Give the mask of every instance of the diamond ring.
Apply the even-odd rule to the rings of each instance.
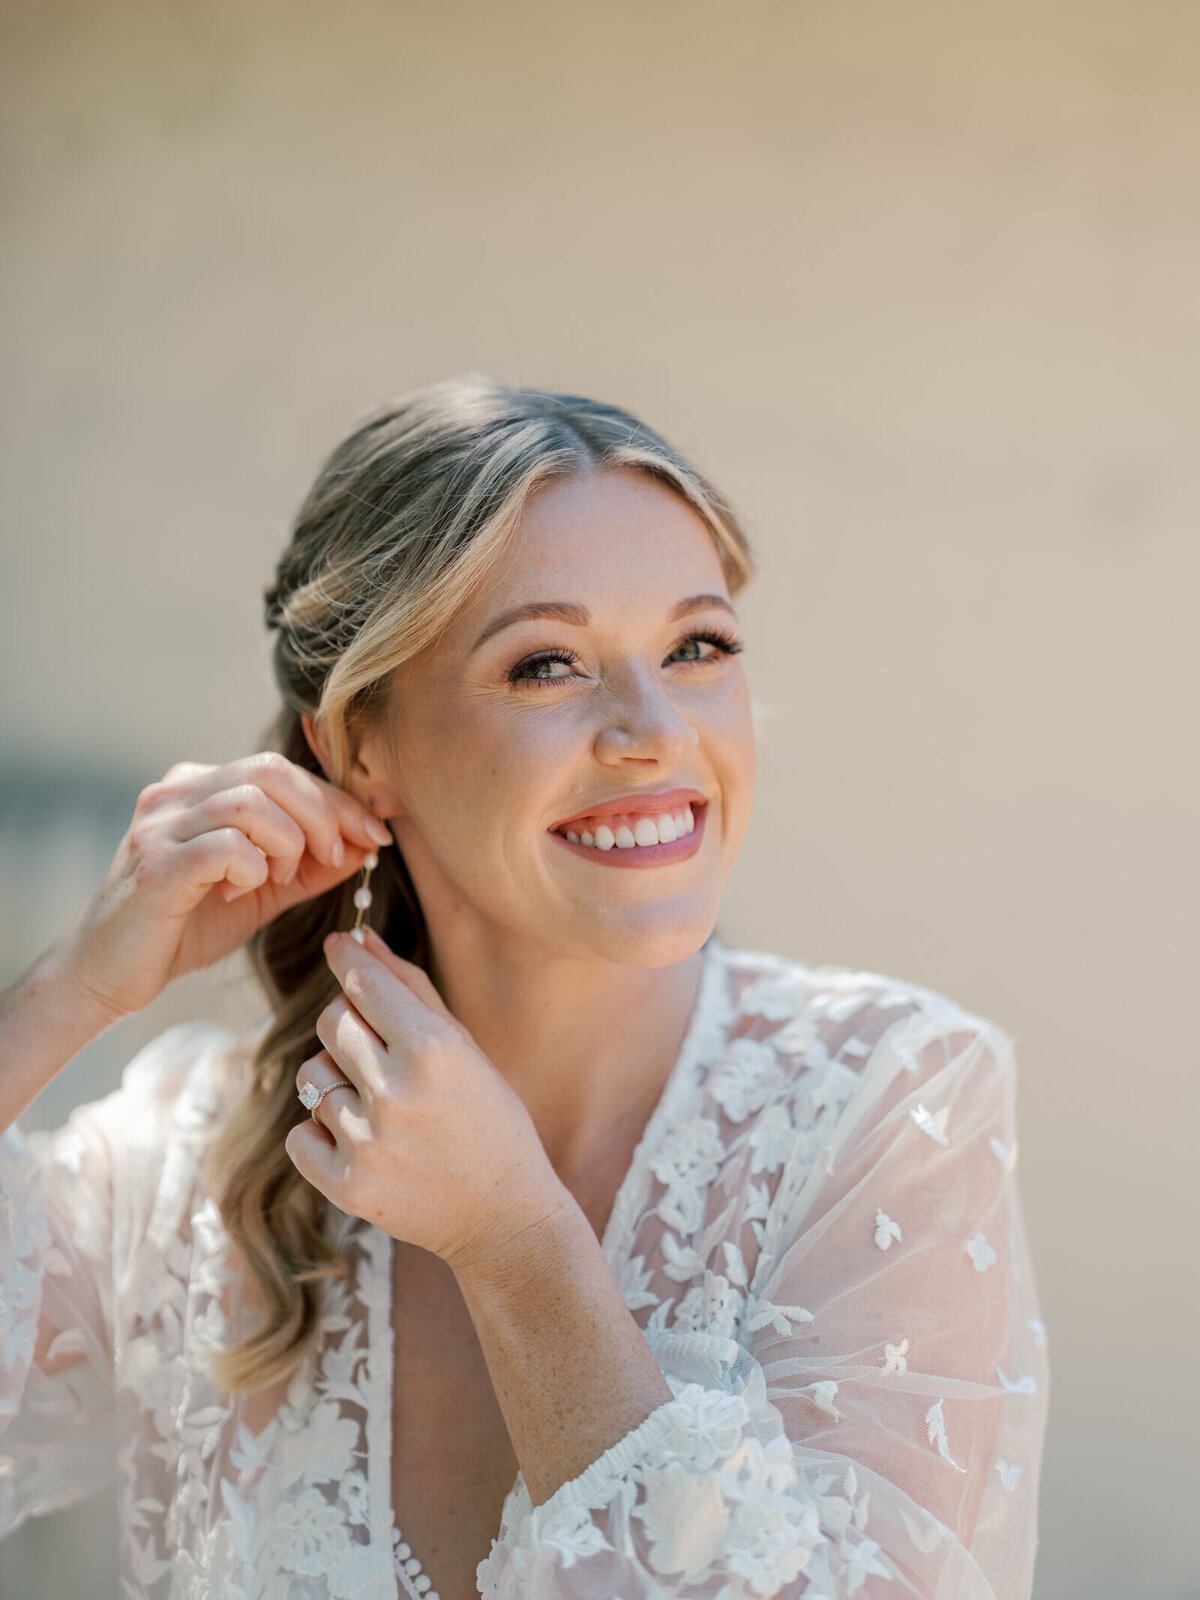
[[[341,1087],[355,1088],[348,1080],[338,1080],[319,1090],[313,1082],[306,1082],[297,1094],[302,1105],[309,1110],[313,1120],[319,1120],[316,1115],[317,1109],[325,1096],[334,1089]]]

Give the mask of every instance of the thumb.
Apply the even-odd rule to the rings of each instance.
[[[302,856],[295,876],[289,884],[268,883],[262,887],[273,889],[275,905],[271,915],[276,915],[306,900],[327,892],[360,872],[367,857],[373,847],[356,844],[348,838],[343,838],[345,856],[340,867],[322,862],[308,851]]]

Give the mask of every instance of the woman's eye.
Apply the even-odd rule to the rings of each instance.
[[[538,687],[570,681],[576,675],[571,672],[544,674],[539,670],[560,663],[569,667],[575,665],[579,658],[565,650],[549,650],[524,659],[511,669],[507,680],[512,684],[530,684]],[[675,654],[691,645],[707,643],[714,647],[710,654],[697,654],[685,656],[680,665],[704,665],[731,657],[741,651],[745,646],[734,635],[718,629],[696,631],[680,642],[670,654]]]
[[[565,680],[574,675],[569,673],[541,676],[535,675],[537,669],[561,662],[569,666],[575,662],[576,658],[565,652],[547,652],[528,658],[516,665],[508,675],[510,683],[527,682],[538,684]]]

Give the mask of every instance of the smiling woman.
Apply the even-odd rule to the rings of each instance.
[[[1048,1371],[1015,1180],[1015,1053],[1002,1028],[911,982],[725,947],[713,927],[754,803],[755,745],[735,599],[753,571],[745,533],[708,478],[635,417],[600,402],[466,377],[415,392],[365,420],[320,469],[265,598],[282,709],[266,750],[219,768],[183,762],[143,792],[111,869],[74,926],[5,994],[0,1012],[0,1107],[8,1124],[88,1038],[147,1002],[171,979],[248,942],[270,1011],[246,1039],[187,1025],[147,1046],[112,1097],[79,1110],[57,1137],[0,1138],[0,1414],[11,1470],[0,1476],[0,1530],[82,1494],[112,1469],[106,1429],[118,1425],[125,1591],[132,1597],[608,1600],[615,1594],[722,1600],[874,1594],[1028,1600]]]

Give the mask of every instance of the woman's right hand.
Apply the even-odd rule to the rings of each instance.
[[[102,1016],[115,1020],[147,1006],[173,978],[210,965],[244,943],[260,927],[290,907],[326,891],[359,870],[368,853],[391,842],[391,832],[354,797],[275,752],[262,752],[218,766],[181,762],[140,793],[130,825],[107,872],[63,943],[62,954],[72,977]]]

